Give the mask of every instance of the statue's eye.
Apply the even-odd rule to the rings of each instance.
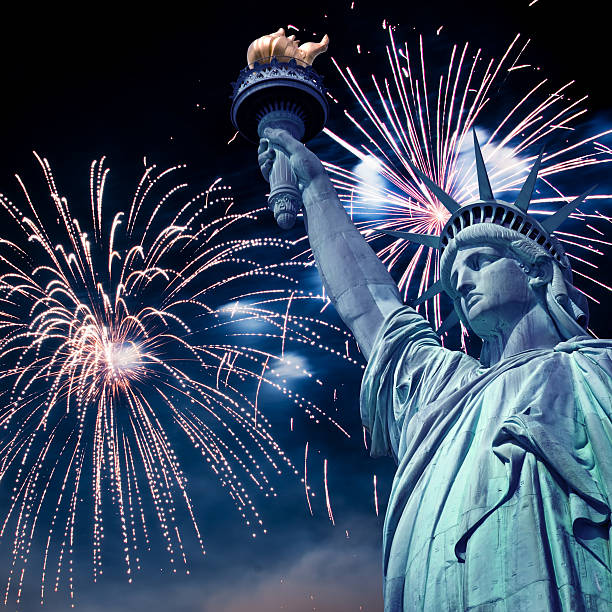
[[[485,266],[497,260],[499,258],[493,255],[479,254],[474,260],[474,270],[480,270]]]

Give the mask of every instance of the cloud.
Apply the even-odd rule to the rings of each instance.
[[[306,553],[292,565],[284,568],[278,567],[266,572],[256,572],[246,576],[236,576],[236,581],[213,594],[203,604],[200,612],[270,612],[278,610],[286,610],[292,612],[337,612],[372,611],[382,609],[382,581],[380,563],[380,548],[372,546],[346,547],[339,542],[325,544]]]
[[[271,554],[262,559],[257,569],[245,569],[245,563],[237,550],[233,569],[226,569],[222,572],[178,577],[174,580],[165,572],[156,580],[137,578],[133,585],[128,585],[124,577],[118,576],[108,581],[104,587],[91,585],[86,592],[77,593],[75,608],[81,612],[141,612],[263,612],[370,612],[382,610],[382,590],[381,551],[379,542],[356,543],[355,538],[348,539],[338,529],[338,536],[319,545],[312,545],[300,556],[286,550],[278,552],[277,561],[270,562]],[[44,609],[53,612],[66,611],[68,594],[49,592]],[[33,588],[31,593],[26,593],[25,609],[32,609],[37,603],[37,594]],[[287,564],[287,556],[295,560]]]
[[[367,155],[353,168],[353,172],[359,176],[365,183],[377,185],[381,187],[384,185],[384,180],[380,173],[382,165],[378,158],[373,155]]]
[[[302,354],[291,352],[285,352],[283,356],[276,360],[270,362],[270,374],[283,379],[292,378],[301,378],[312,375],[307,361]]]
[[[518,157],[511,146],[502,145],[494,141],[486,148],[485,144],[490,139],[490,132],[477,126],[475,130],[480,145],[482,149],[489,178],[494,196],[498,199],[504,199],[504,194],[508,194],[507,199],[512,201],[526,178],[531,168],[533,161],[529,162]],[[469,187],[468,192],[470,196],[464,201],[472,201],[478,199],[477,180],[473,140],[471,134],[463,140],[458,156],[457,171],[460,178],[459,184]],[[516,185],[510,192],[507,187],[510,182]]]
[[[368,155],[362,159],[352,168],[352,172],[359,177],[360,181],[363,183],[360,188],[360,199],[361,203],[373,206],[377,206],[386,203],[387,197],[385,196],[387,183],[385,178],[381,175],[382,165],[378,158],[373,155]]]

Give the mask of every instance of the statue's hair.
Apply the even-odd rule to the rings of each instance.
[[[440,264],[440,277],[445,291],[453,298],[456,292],[450,281],[450,272],[458,250],[465,247],[481,246],[486,244],[498,247],[508,251],[508,255],[527,265],[532,265],[544,259],[555,262],[551,255],[536,242],[515,231],[499,225],[490,223],[482,223],[466,227],[451,240],[442,253]],[[562,254],[560,265],[561,271],[566,281],[572,284],[572,274],[569,262],[561,247],[560,250]],[[551,235],[550,242],[558,242]]]
[[[588,306],[584,295],[574,287],[569,260],[560,246],[557,250],[561,255],[560,261],[556,261],[547,250],[534,241],[516,231],[491,223],[482,223],[463,228],[448,244],[442,254],[440,264],[440,276],[443,289],[452,299],[457,313],[464,324],[468,325],[459,302],[459,295],[452,284],[450,276],[453,263],[460,248],[489,245],[499,248],[510,257],[530,267],[539,262],[548,261],[552,264],[553,275],[546,288],[546,306],[561,335],[566,339],[579,335],[584,335],[588,320]],[[549,241],[556,243],[556,239],[552,235]]]

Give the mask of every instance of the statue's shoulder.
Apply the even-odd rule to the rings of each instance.
[[[579,370],[586,374],[590,368],[589,363],[595,368],[594,372],[604,373],[612,385],[612,339],[596,339],[585,336],[579,336],[560,343],[553,349],[559,354],[569,354],[571,358],[581,358],[581,364]]]
[[[590,351],[595,352],[599,351],[606,352],[612,350],[612,339],[605,339],[593,338],[589,336],[576,336],[568,340],[559,343],[554,347],[554,351],[569,353],[576,351]]]

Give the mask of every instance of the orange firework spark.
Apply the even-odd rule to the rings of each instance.
[[[13,483],[6,515],[0,518],[0,538],[11,543],[5,601],[20,600],[28,561],[35,532],[46,533],[41,570],[41,603],[48,588],[58,589],[63,578],[73,598],[73,550],[81,532],[92,543],[93,579],[103,573],[102,557],[107,507],[118,517],[128,581],[141,566],[140,547],[152,544],[151,515],[155,517],[172,567],[187,564],[182,529],[192,529],[204,553],[203,541],[175,443],[181,437],[202,456],[251,529],[266,532],[254,502],[254,493],[276,496],[272,479],[282,473],[299,473],[272,435],[270,422],[256,401],[262,386],[281,393],[285,403],[343,429],[307,398],[293,391],[279,370],[293,368],[292,373],[323,384],[306,369],[292,366],[288,348],[296,343],[356,365],[344,352],[320,343],[321,330],[338,335],[340,347],[349,334],[326,322],[303,314],[309,301],[318,310],[323,297],[300,291],[295,274],[304,264],[284,261],[294,244],[281,238],[236,238],[241,224],[252,224],[265,209],[227,215],[233,201],[230,188],[218,180],[177,209],[176,196],[187,184],[165,187],[166,182],[181,166],[161,171],[147,167],[127,212],[117,212],[108,224],[103,215],[103,194],[108,172],[103,159],[92,163],[90,176],[91,214],[87,227],[73,215],[67,200],[61,196],[47,161],[39,156],[54,207],[55,227],[47,222],[48,210],[37,209],[18,176],[27,203],[24,211],[0,194],[0,204],[21,233],[21,239],[0,240],[0,358],[2,386],[0,413],[0,483]],[[177,505],[184,502],[190,521],[181,527],[177,518]],[[51,236],[59,231],[64,238],[56,244]]]

